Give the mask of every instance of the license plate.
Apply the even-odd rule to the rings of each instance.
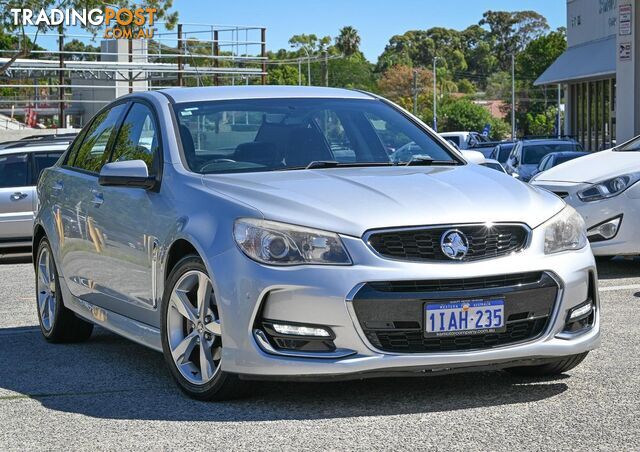
[[[487,300],[481,299],[462,301],[456,301],[437,304],[425,304],[426,315],[425,320],[425,336],[457,336],[483,334],[506,331],[504,315],[504,298],[492,298]]]

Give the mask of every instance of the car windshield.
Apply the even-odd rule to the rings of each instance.
[[[281,99],[253,99],[230,101],[204,101],[174,105],[185,159],[190,170],[204,174],[240,172],[254,172],[321,167],[323,163],[335,166],[387,165],[417,161],[452,164],[459,163],[446,147],[395,109],[380,100],[303,98],[285,98]]]
[[[496,160],[497,160],[501,163],[505,163],[507,160],[514,146],[513,142],[508,144],[504,144],[500,146]]]
[[[574,159],[582,156],[582,154],[577,154],[579,155],[568,155],[558,156],[555,161],[555,166],[556,166]]]
[[[624,143],[615,149],[615,151],[630,152],[636,152],[640,151],[640,136],[639,136],[626,143]]]
[[[581,147],[576,143],[568,142],[558,143],[534,144],[524,145],[523,150],[523,155],[522,164],[533,164],[538,165],[543,158],[548,154],[553,152],[582,151]]]

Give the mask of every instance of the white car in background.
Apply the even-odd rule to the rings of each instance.
[[[17,141],[7,144],[0,151],[0,255],[7,254],[19,254],[23,248],[27,251],[31,247],[34,216],[34,212],[37,208],[37,198],[35,186],[42,171],[54,164],[68,147],[70,142],[51,138],[39,140],[34,139]]]
[[[640,136],[615,148],[585,156],[562,164],[537,175],[530,181],[534,185],[552,191],[576,209],[584,217],[588,230],[588,237],[595,256],[640,255]]]
[[[458,148],[462,150],[466,150],[471,149],[475,147],[480,143],[489,140],[481,134],[477,132],[467,132],[459,131],[457,132],[449,132],[439,133],[440,136],[446,140],[453,142]]]

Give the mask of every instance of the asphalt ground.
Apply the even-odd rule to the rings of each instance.
[[[640,259],[599,262],[604,344],[575,369],[557,378],[538,380],[513,377],[503,371],[422,378],[382,379],[335,383],[256,383],[260,391],[249,399],[224,403],[203,403],[185,398],[172,383],[161,355],[98,328],[89,342],[71,345],[54,345],[46,343],[37,329],[32,265],[10,262],[0,267],[0,450],[164,450],[183,449],[206,450],[387,450],[391,449],[468,450],[618,450],[640,451]]]

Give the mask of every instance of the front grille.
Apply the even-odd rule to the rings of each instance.
[[[381,331],[367,331],[366,336],[373,346],[385,351],[401,353],[418,353],[460,351],[489,348],[523,341],[536,336],[542,333],[547,322],[546,318],[539,319],[518,321],[507,324],[506,332],[470,336],[448,337],[424,337],[423,331],[395,331],[391,332]]]
[[[469,225],[465,226],[424,228],[373,232],[368,237],[368,241],[372,248],[382,256],[395,259],[419,261],[431,260],[438,261],[452,261],[442,252],[440,244],[442,235],[451,229],[455,229],[463,233],[468,239],[469,247],[467,254],[461,261],[470,261],[500,257],[523,249],[527,243],[529,232],[524,225],[498,225],[489,226],[483,225]]]
[[[528,272],[530,273],[508,274],[477,278],[455,279],[418,280],[398,281],[372,282],[368,285],[377,290],[385,292],[422,292],[445,291],[473,290],[515,286],[527,284],[532,284],[538,281],[542,278],[542,272]]]
[[[563,198],[567,198],[569,195],[569,193],[564,191],[554,191],[553,193],[559,197],[565,199]]]
[[[430,353],[486,349],[531,340],[541,335],[550,323],[557,297],[559,288],[554,278],[546,272],[530,272],[507,275],[491,276],[481,278],[411,281],[371,282],[363,285],[352,299],[353,309],[362,330],[372,346],[382,351],[398,353]],[[437,337],[425,335],[425,308],[427,304],[496,297],[504,298],[505,307],[506,331],[485,334]]]

